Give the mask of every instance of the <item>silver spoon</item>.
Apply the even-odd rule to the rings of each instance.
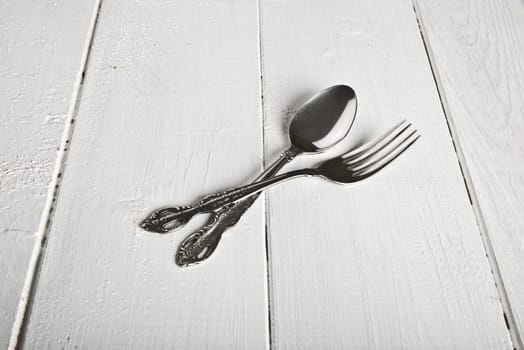
[[[289,130],[291,146],[281,154],[280,158],[264,171],[255,181],[271,177],[287,163],[301,153],[316,153],[324,151],[340,142],[347,135],[355,118],[357,103],[355,92],[351,87],[344,85],[335,85],[320,92],[307,101],[298,111],[291,123]],[[206,258],[214,251],[223,232],[229,227],[235,225],[243,214],[252,204],[259,195],[254,195],[214,213],[204,228],[185,239],[180,246],[176,261],[181,266],[197,262]],[[190,217],[179,220],[171,220],[183,208],[166,208],[158,210],[149,215],[140,225],[145,230],[160,233],[164,233],[182,226]]]
[[[291,123],[289,131],[291,146],[281,155],[279,159],[268,168],[252,182],[260,181],[272,177],[287,163],[301,153],[312,154],[325,151],[339,143],[348,133],[353,123],[356,114],[357,100],[353,89],[345,85],[336,85],[322,91],[311,98],[299,109]],[[180,266],[186,266],[198,263],[206,259],[214,252],[224,232],[230,227],[234,226],[255,201],[259,194],[255,194],[247,198],[213,212],[206,225],[183,240],[179,247],[174,261]]]
[[[315,167],[296,170],[244,186],[208,196],[196,205],[180,211],[177,215],[181,216],[197,214],[203,212],[210,212],[250,196],[278,183],[300,176],[320,176],[340,184],[349,184],[361,181],[375,174],[395,159],[412,145],[420,136],[410,125],[404,121],[397,126],[383,135],[354,150],[349,151],[342,155],[325,161]]]

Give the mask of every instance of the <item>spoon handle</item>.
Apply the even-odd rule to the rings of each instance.
[[[223,233],[229,228],[235,225],[243,215],[252,205],[258,197],[260,193],[256,193],[244,199],[213,212],[210,218],[204,227],[190,235],[181,242],[175,257],[176,264],[180,266],[186,266],[198,263],[208,258],[215,250],[220,240]],[[260,175],[256,178],[253,182],[270,178],[276,174],[283,166],[295,158],[300,152],[291,146],[280,155],[279,159],[274,162]]]

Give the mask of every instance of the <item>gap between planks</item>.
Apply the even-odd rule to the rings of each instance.
[[[272,334],[272,323],[271,309],[272,287],[271,278],[272,274],[270,257],[269,253],[270,247],[270,238],[268,233],[269,203],[266,195],[262,193],[264,213],[264,224],[265,246],[266,270],[266,280],[267,288],[266,292],[267,298],[266,304],[267,308],[267,325],[268,329],[267,344],[267,349],[273,349]],[[260,104],[261,138],[262,145],[261,168],[265,170],[266,164],[266,139],[265,135],[266,125],[266,117],[264,101],[263,60],[263,53],[261,19],[261,0],[257,0],[257,19],[258,41],[258,54],[260,81],[260,89],[259,93],[260,97]]]
[[[8,346],[9,350],[17,349],[22,347],[26,329],[27,321],[31,309],[32,297],[38,282],[38,275],[45,247],[46,238],[51,224],[53,209],[58,199],[59,189],[63,172],[64,172],[67,159],[67,152],[70,145],[74,129],[75,118],[81,98],[84,81],[97,24],[101,7],[102,0],[95,0],[95,4],[86,40],[86,44],[83,50],[80,66],[76,77],[72,95],[63,131],[52,177],[48,187],[48,191],[44,207],[42,211],[34,245],[17,309]]]
[[[503,316],[511,338],[514,348],[519,350],[523,350],[524,348],[517,326],[515,318],[501,274],[499,266],[496,258],[491,240],[487,231],[487,227],[479,204],[475,189],[458,135],[446,98],[446,96],[435,61],[431,48],[431,43],[425,38],[427,37],[423,19],[419,11],[417,11],[418,5],[417,0],[412,0],[413,8],[422,40],[439,97],[450,135],[457,158],[458,163],[475,217],[486,254],[487,259],[490,266],[496,288],[503,312]]]

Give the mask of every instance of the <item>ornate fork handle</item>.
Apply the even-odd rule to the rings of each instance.
[[[260,193],[256,193],[242,200],[213,212],[206,225],[198,231],[193,233],[181,242],[175,257],[176,264],[180,266],[186,266],[198,263],[208,258],[215,250],[224,232],[229,228],[235,225],[256,200]],[[286,164],[296,157],[299,153],[291,147],[283,152],[277,161],[275,162],[258,177],[253,182],[260,180],[267,179],[273,176]]]
[[[209,213],[232,204],[236,200],[246,197],[246,192],[251,184],[246,186],[235,188],[228,190],[207,195],[192,205],[164,208],[157,210],[148,216],[140,225],[140,226],[146,230],[159,233],[165,233],[178,228],[185,224],[195,215],[201,213]]]
[[[189,221],[192,217],[198,213],[212,212],[233,202],[246,196],[245,191],[250,185],[240,187],[208,195],[192,205],[186,206],[173,207],[163,208],[155,211],[139,224],[145,230],[158,233],[166,233],[182,226]],[[297,151],[291,147],[282,154],[280,159],[269,168],[263,175],[276,173],[282,166],[297,155]]]

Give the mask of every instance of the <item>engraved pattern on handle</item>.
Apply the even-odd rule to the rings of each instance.
[[[190,220],[196,214],[201,213],[212,212],[230,204],[236,200],[245,196],[246,191],[248,191],[252,185],[248,185],[207,195],[192,205],[166,208],[156,210],[145,218],[140,225],[144,230],[160,233],[165,233],[178,228],[182,226]]]
[[[256,200],[260,194],[256,193],[238,202],[213,212],[206,225],[198,231],[190,235],[181,243],[175,256],[175,261],[178,266],[185,266],[195,264],[207,259],[215,250],[224,232],[229,228],[235,225]],[[282,153],[278,160],[276,161],[259,176],[253,182],[260,180],[267,179],[273,176],[286,164],[296,157],[300,153],[295,149],[292,146]]]
[[[140,227],[148,231],[158,233],[166,233],[179,227],[186,223],[193,216],[192,211],[194,206],[181,206],[177,207],[169,207],[156,210],[150,214],[140,223]]]

